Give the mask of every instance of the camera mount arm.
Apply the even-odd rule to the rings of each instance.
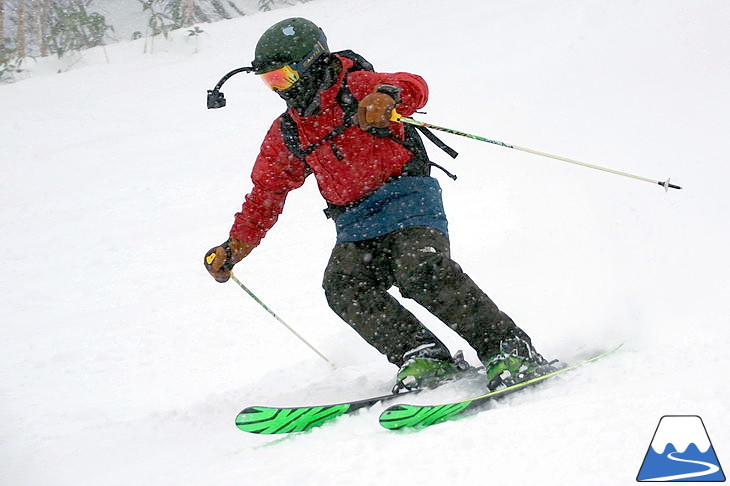
[[[217,109],[226,106],[226,101],[224,95],[220,90],[223,84],[231,77],[241,72],[254,72],[254,67],[242,67],[233,70],[223,76],[213,89],[207,91],[207,109]]]

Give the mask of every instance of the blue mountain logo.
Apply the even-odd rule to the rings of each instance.
[[[664,416],[660,420],[637,477],[637,481],[661,482],[676,481],[691,481],[722,482],[726,479],[703,422],[699,416]]]

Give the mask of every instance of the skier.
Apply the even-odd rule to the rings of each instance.
[[[390,121],[395,109],[406,117],[425,105],[429,95],[426,82],[417,74],[374,72],[370,64],[352,51],[330,53],[324,32],[309,20],[291,17],[270,27],[258,41],[252,66],[263,82],[286,102],[287,111],[274,121],[265,138],[252,171],[253,187],[235,218],[228,240],[206,252],[205,267],[218,282],[227,282],[232,268],[258,246],[281,212],[288,192],[301,186],[312,173],[329,208],[324,212],[335,221],[337,240],[324,273],[323,286],[329,307],[399,368],[394,390],[432,387],[461,373],[464,358],[453,358],[445,345],[387,291],[396,285],[404,297],[414,299],[472,345],[486,368],[488,387],[492,390],[551,371],[551,365],[535,350],[528,335],[514,324],[451,258],[447,224],[439,183],[429,175],[431,164],[419,136],[412,127]]]

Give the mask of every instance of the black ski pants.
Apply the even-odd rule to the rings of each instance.
[[[444,344],[387,291],[393,286],[398,287],[402,296],[416,301],[465,339],[477,352],[482,361],[498,352],[501,339],[516,336],[529,341],[529,337],[503,312],[495,304],[450,257],[450,246],[448,237],[436,230],[426,227],[412,227],[370,240],[343,243],[335,246],[324,274],[323,286],[329,306],[368,342],[386,356],[390,362],[401,366],[404,354],[419,348],[431,348],[430,356],[448,360],[452,357]]]

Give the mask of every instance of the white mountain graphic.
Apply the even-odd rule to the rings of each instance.
[[[710,448],[711,443],[700,417],[696,416],[665,416],[661,420],[651,445],[655,452],[659,454],[663,454],[667,445],[671,443],[679,453],[685,452],[689,445],[693,443],[696,445],[700,452],[705,453]]]

